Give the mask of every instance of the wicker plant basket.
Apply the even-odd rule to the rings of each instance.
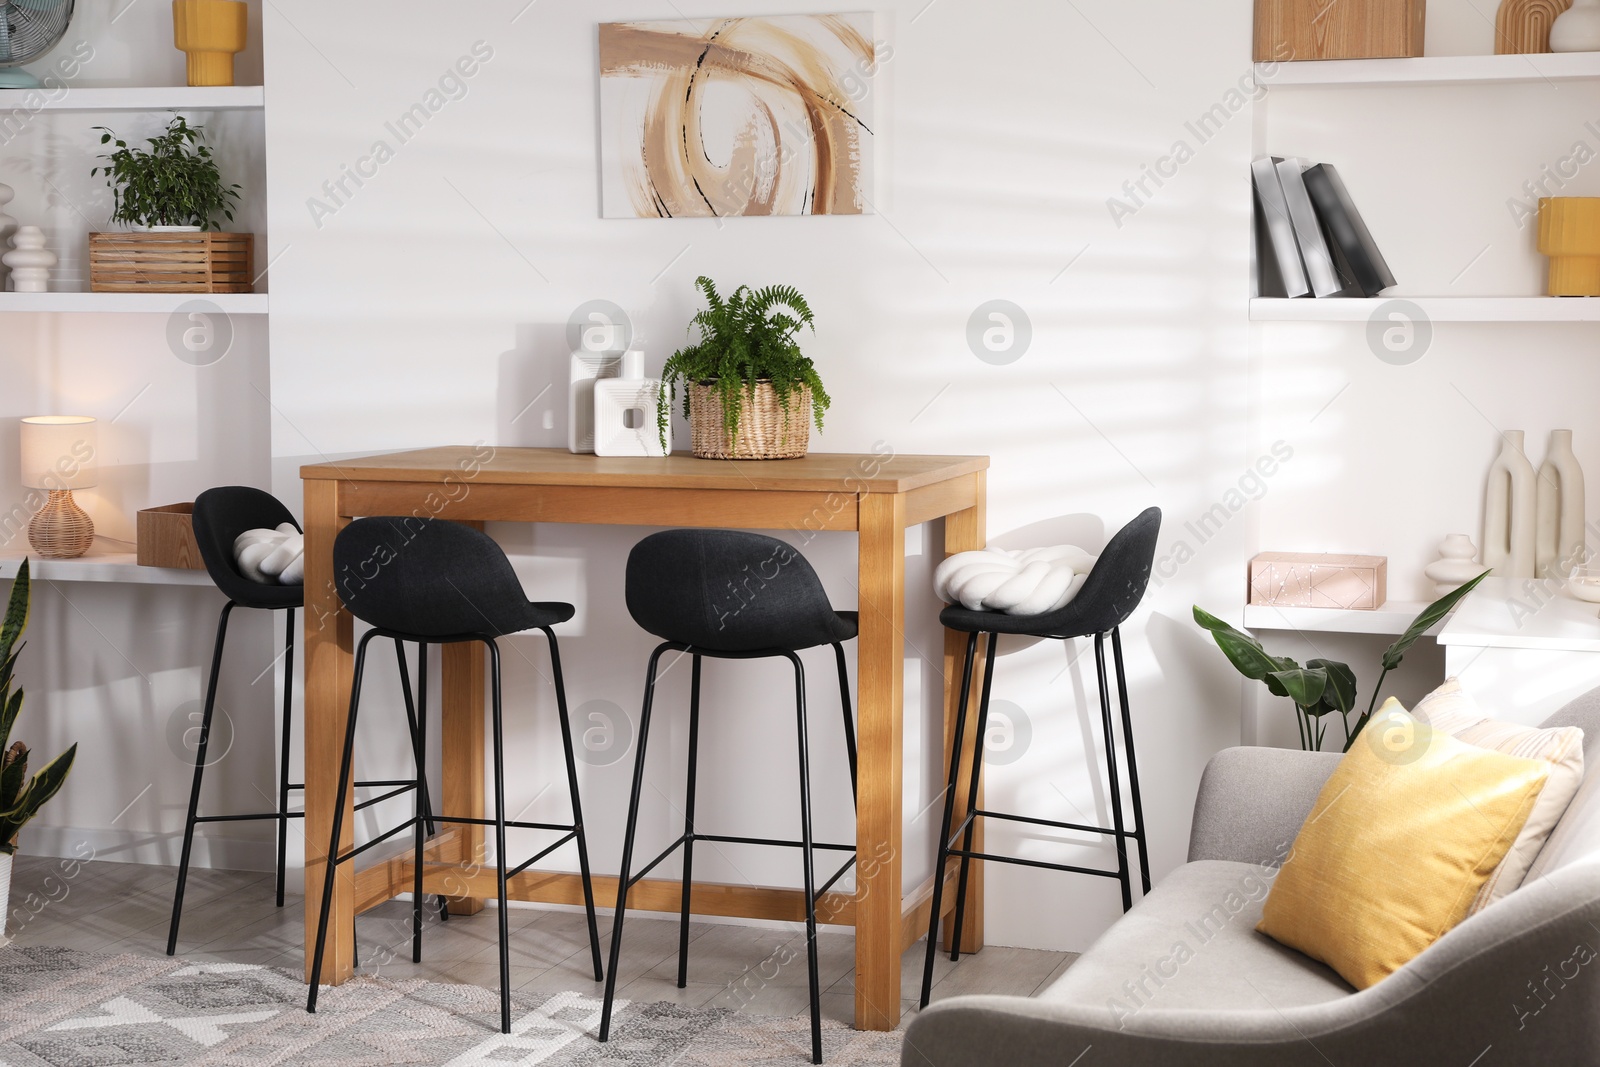
[[[253,234],[204,232],[111,232],[90,234],[90,284],[93,292],[228,293],[248,293],[253,291]]]
[[[770,383],[762,380],[747,389],[736,432],[730,437],[724,425],[721,401],[710,385],[695,383],[688,385],[692,455],[698,458],[715,459],[786,459],[803,457],[807,452],[812,421],[812,395],[809,386],[799,385],[791,392],[786,409]]]

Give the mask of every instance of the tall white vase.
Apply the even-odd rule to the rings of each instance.
[[[0,262],[11,268],[12,290],[19,293],[45,293],[49,291],[49,270],[57,264],[57,256],[45,248],[45,235],[38,226],[22,226],[16,233],[12,241],[14,249],[0,257]]]
[[[4,208],[14,197],[14,189],[0,182],[0,251],[4,251],[9,238],[16,228],[16,222],[15,218],[5,213]],[[6,290],[6,284],[7,269],[0,264],[0,293]]]
[[[1502,450],[1491,466],[1487,481],[1484,512],[1483,561],[1496,577],[1534,577],[1536,564],[1537,492],[1538,475],[1525,455],[1523,430],[1504,431]]]
[[[1585,493],[1582,470],[1572,450],[1572,430],[1558,429],[1552,431],[1547,455],[1539,471],[1537,485],[1536,576],[1568,577],[1585,559]]]

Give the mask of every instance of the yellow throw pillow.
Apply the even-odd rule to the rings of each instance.
[[[1513,757],[1469,745],[1417,722],[1396,704],[1368,724],[1327,782],[1270,891],[1257,930],[1330,966],[1358,990],[1368,988],[1404,965],[1459,922],[1520,831],[1550,774],[1546,761]]]
[[[1472,915],[1522,886],[1537,856],[1567,810],[1584,779],[1584,732],[1578,727],[1542,728],[1495,720],[1484,714],[1456,678],[1452,677],[1417,704],[1413,714],[1417,720],[1469,744],[1518,757],[1542,759],[1550,763],[1550,776],[1524,825],[1503,860],[1482,886],[1468,912]]]

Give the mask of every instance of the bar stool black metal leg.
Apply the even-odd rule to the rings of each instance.
[[[684,852],[682,880],[677,988],[685,988],[687,983],[687,957],[691,908],[692,869],[695,828],[694,824],[697,775],[702,661],[701,655],[692,655],[687,785],[685,809]]]
[[[986,647],[986,659],[977,720],[967,808],[967,825],[963,837],[962,852],[972,851],[977,817],[973,814],[978,803],[992,683],[997,655],[998,633],[989,633]],[[964,854],[961,859],[951,943],[949,947],[952,963],[959,960],[971,859]]]
[[[1140,864],[1142,893],[1148,895],[1151,888],[1150,872],[1133,733],[1119,626],[1111,631],[1113,653],[1123,726],[1123,737],[1128,769],[1136,838]]]
[[[407,707],[412,735],[417,786],[414,796],[414,877],[412,907],[413,933],[413,963],[420,963],[422,959],[423,913],[423,883],[426,860],[426,839],[433,829],[426,780],[426,723],[420,715],[411,714],[409,682],[405,675],[405,656],[403,643],[397,639],[395,645],[401,668],[401,681],[407,692]],[[421,659],[426,660],[426,646],[422,646],[420,652]]]
[[[614,917],[614,927],[607,970],[602,1015],[598,1036],[601,1043],[608,1040],[620,953],[622,928],[624,919],[638,815],[642,792],[648,734],[657,666],[661,656],[668,646],[663,644],[653,651],[647,667],[647,678],[640,720],[634,772],[618,884],[618,894]]]
[[[933,895],[919,1007],[927,1007],[930,998],[934,960],[937,948],[946,865],[948,861],[951,829],[961,758],[975,656],[979,635],[975,632],[969,634],[961,684],[957,715],[953,730],[951,759],[941,826],[937,848]]]
[[[173,956],[175,951],[197,818],[207,751],[229,618],[235,603],[231,600],[221,608],[196,754],[194,773],[188,809],[166,955]]]
[[[326,855],[322,897],[310,979],[307,1011],[314,1013],[318,997],[335,881],[346,805],[345,799],[350,787],[359,700],[367,648],[375,633],[369,631],[359,642],[354,661],[350,703],[329,845]]]
[[[400,682],[410,731],[415,764],[418,769],[418,788],[421,804],[421,813],[428,837],[437,833],[426,774],[425,743],[428,678],[428,644],[418,641],[418,679],[416,695],[414,700],[403,640],[394,638]],[[448,921],[448,898],[442,894],[436,899],[441,922]],[[417,861],[420,866],[424,859],[424,849],[417,847]],[[414,954],[420,951],[420,945],[414,945]],[[413,961],[420,962],[420,955]]]
[[[823,1063],[820,1021],[820,995],[816,911],[816,901],[812,831],[810,783],[804,669],[799,657],[792,652],[786,654],[793,665],[795,673],[801,811],[801,840],[803,863],[803,878],[806,908],[806,928],[812,1045],[812,1063]]]
[[[551,627],[542,627],[548,641],[554,680],[576,836],[576,840],[595,977],[596,983],[603,980],[603,972],[598,927],[574,753],[573,742],[557,639]]]
[[[492,721],[496,813],[495,818],[497,874],[501,1011],[501,1032],[508,1035],[511,1029],[509,975],[509,938],[507,878],[506,808],[504,782],[501,664],[498,646],[494,640],[485,638],[484,643],[489,648],[491,663]]]
[[[296,611],[289,607],[285,629],[284,674],[284,694],[282,710],[282,739],[279,776],[276,906],[282,908],[285,900],[286,858],[288,827],[288,804],[291,740],[291,717],[293,701],[293,681]]]
[[[844,723],[846,744],[852,787],[852,796],[854,801],[858,792],[858,763],[856,738],[846,657],[841,643],[835,642],[832,647],[835,653]]]
[[[1109,804],[1112,816],[1118,860],[1118,872],[1124,911],[1130,910],[1132,905],[1130,868],[1126,845],[1126,834],[1123,817],[1122,803],[1104,649],[1104,634],[1096,634],[1094,639],[1099,695],[1103,724],[1105,753],[1109,786]]]

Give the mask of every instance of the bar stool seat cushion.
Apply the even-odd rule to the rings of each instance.
[[[250,580],[239,568],[234,555],[234,543],[241,533],[254,529],[275,529],[286,522],[299,530],[299,525],[286,507],[269,493],[248,486],[228,486],[205,490],[195,499],[192,517],[193,530],[201,557],[211,578],[224,595],[242,606],[260,609],[298,608],[304,604],[303,585],[267,585]]]
[[[679,529],[652,534],[634,546],[627,563],[626,585],[628,609],[637,623],[655,636],[713,653],[738,653],[803,649],[846,641],[858,636],[858,613],[834,611],[811,565],[792,545],[772,537],[743,531]]]
[[[337,592],[353,615],[372,626],[412,639],[447,640],[472,636],[499,637],[565,622],[576,614],[573,604],[528,601],[519,580],[503,550],[484,532],[449,521],[408,517],[374,517],[355,520],[335,538],[334,558]]]

